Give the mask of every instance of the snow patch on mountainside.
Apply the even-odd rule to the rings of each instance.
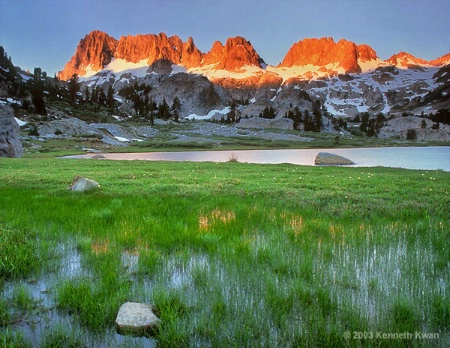
[[[199,67],[191,68],[187,70],[190,73],[195,74],[199,74],[205,76],[209,79],[212,80],[225,78],[242,79],[254,76],[261,75],[264,71],[261,67],[251,66],[246,65],[239,69],[234,71],[222,70],[215,70],[215,64]]]
[[[89,78],[95,75],[98,71],[95,71],[92,64],[88,65],[90,66],[85,67],[85,69],[86,73],[81,77],[80,78],[88,79]]]
[[[278,75],[282,78],[284,82],[292,78],[300,78],[306,80],[316,80],[322,78],[329,78],[334,75],[339,74],[345,74],[345,69],[339,66],[339,63],[330,64],[323,66],[318,66],[310,64],[303,66],[281,67],[275,67],[269,66],[265,69],[268,71],[274,73]]]
[[[128,62],[122,59],[113,59],[110,64],[106,66],[104,70],[108,70],[116,74],[121,73],[131,73],[137,77],[144,77],[147,73],[148,67],[147,59],[142,60],[137,63]]]
[[[205,115],[198,115],[194,113],[193,113],[186,117],[187,119],[192,120],[207,120],[217,115],[225,115],[230,112],[230,108],[229,107],[225,107],[225,108],[221,110],[217,110],[215,109],[210,111]]]
[[[358,61],[358,63],[361,69],[361,72],[364,73],[372,72],[379,67],[386,66],[389,64],[379,58],[377,59],[372,60],[368,61]]]
[[[79,77],[80,82],[87,81],[95,78],[97,74],[101,75],[105,77],[107,76],[115,78],[116,75],[120,75],[128,73],[136,77],[144,77],[147,75],[147,71],[149,67],[147,63],[147,59],[142,60],[137,63],[128,62],[122,59],[113,59],[104,69],[97,71],[93,70],[92,64],[85,68],[86,72],[84,75]],[[101,81],[96,81],[97,85]]]

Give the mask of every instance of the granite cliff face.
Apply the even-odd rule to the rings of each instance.
[[[130,35],[121,37],[114,54],[114,58],[121,59],[134,64],[146,59],[149,66],[160,60],[170,61],[173,64],[181,64],[187,67],[197,66],[201,60],[202,56],[201,52],[196,47],[191,37],[187,42],[183,42],[177,35],[169,37],[163,33],[156,35],[152,34],[131,36]]]
[[[378,59],[375,52],[369,45],[362,45],[358,46],[352,42],[342,39],[337,43],[331,38],[309,38],[300,41],[294,44],[287,53],[279,67],[306,66],[306,65],[325,66],[332,64],[344,69],[346,73],[361,73],[361,68],[358,63],[358,58],[365,61]]]
[[[203,55],[195,45],[192,37],[189,37],[187,41],[183,43],[182,54],[180,63],[187,68],[195,67],[196,66],[200,65],[201,62],[203,58]]]
[[[63,70],[58,73],[58,78],[62,80],[68,80],[75,74],[82,76],[86,74],[88,66],[95,71],[103,69],[106,65],[110,63],[115,51],[118,41],[104,32],[96,30],[86,35],[84,39],[81,40],[77,47],[75,54],[65,66]]]
[[[75,73],[81,76],[85,75],[88,69],[95,71],[101,70],[114,59],[120,59],[130,63],[138,63],[146,59],[148,67],[160,61],[165,61],[177,65],[181,65],[187,69],[212,65],[212,69],[219,70],[235,71],[245,66],[253,66],[260,67],[264,62],[255,50],[249,41],[242,37],[228,38],[224,46],[218,41],[214,42],[210,51],[205,54],[198,49],[191,37],[184,43],[177,35],[168,37],[165,33],[130,36],[123,36],[117,40],[100,31],[93,31],[81,40],[74,55],[58,75],[61,80],[68,80]]]
[[[242,37],[238,36],[233,38],[228,38],[224,47],[218,40],[213,44],[212,48],[203,58],[201,65],[204,66],[213,65],[213,68],[217,70],[222,70],[235,71],[245,66],[255,66],[260,67],[264,62],[259,56],[249,41]]]

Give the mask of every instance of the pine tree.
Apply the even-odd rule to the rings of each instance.
[[[157,109],[157,106],[155,102],[150,98],[148,102],[145,107],[145,113],[147,117],[147,114],[151,125],[154,125],[154,113]]]
[[[108,107],[111,111],[114,109],[115,102],[114,97],[114,90],[112,86],[113,85],[109,85],[106,98],[106,103]]]
[[[84,93],[85,95],[85,101],[90,103],[91,105],[92,103],[92,101],[90,97],[90,93],[88,88],[86,85]]]
[[[303,118],[304,122],[304,131],[312,131],[313,126],[312,123],[312,119],[310,115],[308,110],[304,110]]]
[[[380,112],[376,116],[376,127],[377,133],[382,128],[384,124],[385,118],[384,114]]]
[[[75,102],[77,98],[77,94],[80,90],[80,86],[78,82],[78,76],[77,74],[73,74],[68,83],[68,86],[70,98],[72,102]]]
[[[237,123],[239,120],[237,108],[237,104],[236,100],[233,99],[231,103],[230,104],[230,111],[228,112],[226,122],[230,124]]]
[[[158,105],[158,117],[164,120],[168,120],[170,118],[170,114],[169,110],[170,110],[169,106],[167,103],[165,97],[162,102]]]
[[[365,112],[361,114],[360,115],[361,122],[360,126],[360,130],[365,133],[368,131],[369,119],[370,116],[369,113]]]
[[[99,88],[98,103],[99,105],[104,106],[106,102],[107,98],[105,93],[103,89],[104,88]]]
[[[41,69],[39,68],[35,68],[34,71],[34,79],[32,82],[31,95],[32,93],[32,101],[35,109],[35,113],[42,115],[47,115],[45,104],[44,95],[44,87],[41,78]]]
[[[179,122],[179,111],[181,108],[181,103],[178,97],[176,96],[175,95],[170,111],[171,109],[174,119],[175,122]]]
[[[321,101],[317,100],[316,101],[313,105],[313,112],[314,118],[313,120],[312,131],[316,132],[320,132],[322,125],[322,115],[320,102]]]
[[[137,93],[132,95],[133,108],[134,108],[136,115],[141,115],[142,113],[143,108],[143,104],[141,99],[139,95]]]

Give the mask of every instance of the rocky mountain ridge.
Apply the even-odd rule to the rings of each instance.
[[[138,63],[146,59],[146,65],[150,66],[160,60],[165,60],[175,65],[180,65],[187,69],[205,67],[215,70],[235,71],[245,66],[263,68],[265,63],[255,50],[249,41],[239,36],[227,39],[225,45],[218,41],[214,42],[210,51],[203,54],[195,45],[194,41],[190,36],[185,43],[176,35],[168,37],[165,33],[129,36],[123,36],[118,40],[99,30],[94,30],[83,38],[77,47],[74,55],[58,75],[60,79],[67,80],[74,74],[81,76],[86,75],[87,70],[97,72],[103,69],[114,59],[121,59],[130,63]],[[415,57],[405,52],[395,54],[385,61],[381,61],[373,48],[365,44],[358,45],[343,38],[336,43],[333,38],[328,38],[306,38],[293,44],[277,68],[285,68],[311,66],[325,67],[330,64],[338,68],[338,73],[360,73],[364,71],[359,63],[376,62],[378,65],[382,63],[402,68],[410,66],[442,66],[450,63],[450,53],[430,61]]]
[[[130,63],[138,63],[146,59],[146,64],[150,67],[159,61],[167,61],[171,64],[180,65],[187,69],[212,65],[217,70],[226,70],[233,71],[246,65],[255,66],[260,66],[263,61],[258,55],[250,43],[242,37],[229,38],[224,46],[217,40],[209,52],[205,54],[199,51],[191,37],[184,43],[177,35],[169,37],[164,33],[130,36],[123,36],[118,40],[101,31],[96,30],[88,34],[80,42],[73,57],[66,65],[63,70],[58,73],[58,77],[63,80],[69,80],[73,74],[84,76],[88,70],[97,72],[105,67],[114,59],[121,59]]]
[[[361,112],[392,114],[430,112],[450,108],[450,92],[449,73],[450,53],[434,60],[427,61],[403,52],[394,55],[384,61],[378,57],[375,50],[366,44],[357,44],[343,39],[335,42],[333,38],[310,38],[301,40],[292,45],[282,62],[277,67],[266,65],[248,40],[241,37],[229,38],[224,45],[216,40],[208,53],[200,52],[191,37],[185,43],[177,36],[168,37],[165,33],[130,36],[124,36],[117,40],[100,31],[93,31],[81,40],[73,57],[59,74],[60,79],[66,80],[75,74],[79,75],[82,83],[89,88],[98,86],[106,91],[111,85],[117,93],[126,86],[135,83],[148,85],[152,88],[146,97],[158,103],[164,100],[171,104],[176,96],[181,102],[180,117],[191,117],[211,115],[221,116],[213,110],[223,111],[236,99],[240,105],[239,111],[243,117],[258,117],[267,107],[274,107],[277,118],[282,118],[295,107],[313,112],[313,101],[318,101],[335,117],[352,117]],[[123,112],[134,113],[130,101],[121,100]]]

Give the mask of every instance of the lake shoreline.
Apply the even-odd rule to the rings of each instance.
[[[206,162],[225,162],[233,160],[239,162],[265,164],[276,164],[287,163],[301,165],[314,165],[314,158],[320,152],[330,152],[348,158],[354,162],[350,167],[375,167],[379,166],[396,168],[450,171],[450,146],[428,146],[426,147],[377,147],[343,148],[297,149],[273,149],[269,150],[263,149],[248,150],[196,151],[146,152],[122,152],[116,153],[98,152],[81,155],[64,156],[63,158],[90,158],[116,160],[147,160],[152,161],[156,160]]]

